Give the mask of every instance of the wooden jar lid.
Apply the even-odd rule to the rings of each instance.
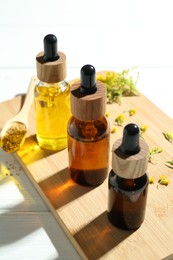
[[[118,139],[114,144],[112,150],[112,168],[113,170],[117,175],[126,179],[135,179],[140,177],[146,173],[147,168],[148,164],[148,160],[149,148],[146,142],[142,139],[141,138],[139,142],[140,146],[140,152],[134,155],[127,155],[122,153],[120,149],[121,143],[122,143],[122,139]]]
[[[96,84],[97,90],[95,93],[91,94],[85,94],[81,93],[80,88],[80,82],[77,82],[71,85],[71,111],[74,117],[75,117],[80,120],[96,120],[103,116],[105,114],[106,110],[106,85],[99,81],[96,81]]]
[[[44,58],[44,52],[40,52],[38,55],[37,53],[36,60],[37,76],[39,80],[48,83],[54,83],[62,81],[66,78],[66,57],[64,53],[60,52],[58,52],[59,58],[58,60],[52,61],[45,61]]]

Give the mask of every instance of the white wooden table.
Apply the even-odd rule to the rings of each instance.
[[[13,156],[4,152],[0,148],[0,259],[6,260],[21,259],[21,260],[28,259],[38,259],[43,260],[52,259],[80,259],[79,255],[73,247],[53,216],[39,195],[18,163]]]
[[[77,0],[52,0],[48,1],[42,0],[32,0],[28,1],[18,0],[0,0],[0,102],[13,98],[17,94],[26,92],[31,76],[36,75],[35,64],[35,55],[43,49],[43,37],[49,33],[55,34],[58,39],[59,50],[65,52],[67,56],[67,80],[78,77],[80,68],[87,63],[94,65],[97,71],[110,69],[119,71],[136,66],[140,74],[138,82],[138,89],[173,119],[173,112],[172,106],[173,88],[172,78],[173,72],[173,47],[172,27],[173,21],[171,0],[163,1],[139,1],[95,0],[91,1]],[[31,260],[80,259],[77,253],[43,201],[13,156],[5,153],[0,148],[0,260],[7,260]]]

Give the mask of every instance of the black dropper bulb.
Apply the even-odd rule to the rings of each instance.
[[[123,154],[132,155],[136,154],[140,151],[139,140],[140,135],[140,131],[139,126],[133,123],[129,123],[131,124],[126,125],[123,132],[123,138],[121,146],[121,150]]]
[[[96,84],[96,72],[94,66],[87,64],[88,65],[84,65],[81,69],[80,73],[81,79],[81,84],[80,91],[83,93],[90,94],[95,93],[97,89]]]
[[[44,60],[47,61],[53,61],[58,60],[59,56],[58,55],[57,44],[57,40],[56,36],[52,34],[49,34],[44,37]]]

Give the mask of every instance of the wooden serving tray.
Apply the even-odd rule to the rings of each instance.
[[[103,184],[97,187],[86,187],[75,184],[69,177],[68,172],[68,158],[67,149],[60,152],[56,152],[44,151],[38,147],[35,137],[35,115],[34,104],[29,115],[29,129],[28,136],[23,147],[14,155],[17,159],[32,182],[45,201],[56,218],[80,254],[82,259],[99,259],[134,260],[139,259],[154,260],[166,258],[173,259],[173,169],[166,166],[165,161],[172,160],[173,154],[173,144],[167,141],[163,136],[163,132],[173,131],[173,121],[157,107],[141,94],[140,96],[128,97],[123,97],[121,106],[115,103],[107,106],[107,110],[110,114],[110,119],[111,127],[113,127],[115,118],[121,113],[130,109],[134,108],[138,111],[131,118],[126,111],[124,114],[126,118],[124,126],[131,121],[140,125],[147,125],[148,129],[143,136],[150,148],[157,147],[161,147],[163,152],[154,156],[154,161],[148,165],[148,176],[155,176],[155,184],[150,184],[147,205],[145,220],[141,227],[136,231],[123,231],[113,226],[109,221],[107,217],[108,183],[107,178]],[[0,104],[0,128],[2,128],[5,122],[20,110],[23,100],[23,96],[18,97]],[[111,135],[111,148],[114,141],[122,136],[123,127],[117,126],[117,132]],[[165,175],[172,182],[167,186],[158,185],[158,181],[161,175]],[[110,152],[110,170],[111,168],[111,150]]]

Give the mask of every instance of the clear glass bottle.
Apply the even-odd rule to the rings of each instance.
[[[148,176],[146,172],[148,159],[148,147],[144,140],[140,140],[140,146],[139,143],[139,129],[137,125],[133,124],[128,124],[124,130],[122,145],[120,139],[115,143],[113,147],[112,162],[112,169],[109,174],[108,187],[109,191],[108,194],[108,217],[112,224],[118,227],[118,228],[135,230],[140,227],[144,220],[147,200],[148,188],[149,181]]]
[[[69,169],[70,177],[76,182],[83,185],[100,185],[106,178],[108,174],[109,162],[109,150],[110,128],[108,119],[104,116],[105,112],[106,93],[106,89],[104,84],[100,82],[95,83],[95,68],[90,65],[84,65],[81,70],[81,83],[76,83],[71,86],[71,104],[72,116],[69,121],[68,126],[68,147]]]
[[[38,142],[39,146],[44,149],[53,150],[61,150],[67,147],[67,124],[69,119],[71,115],[70,106],[70,87],[68,83],[64,80],[66,75],[66,59],[64,54],[57,51],[57,38],[53,35],[47,35],[44,39],[44,52],[39,53],[36,58],[37,64],[37,75],[40,82],[36,85],[35,90],[35,99],[36,121],[36,135]]]

